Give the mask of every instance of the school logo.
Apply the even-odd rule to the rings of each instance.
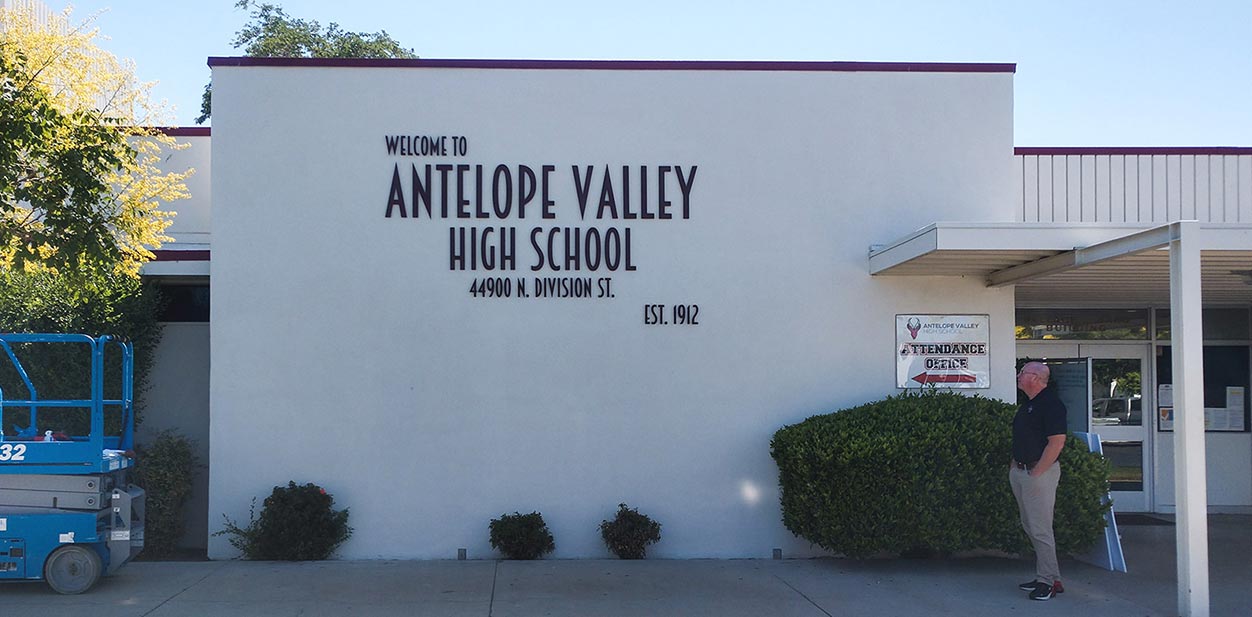
[[[914,317],[907,320],[906,327],[910,334],[912,339],[916,339],[922,326],[921,322],[918,318]]]

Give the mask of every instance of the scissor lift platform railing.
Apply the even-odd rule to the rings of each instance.
[[[146,499],[144,490],[127,482],[133,444],[133,348],[129,342],[109,336],[94,337],[77,334],[0,334],[0,349],[11,363],[27,392],[25,398],[7,398],[7,393],[0,389],[0,425],[4,409],[29,409],[29,423],[21,437],[8,429],[0,442],[0,580],[45,580],[60,593],[79,593],[90,588],[101,575],[113,572],[142,550]],[[22,344],[87,344],[91,352],[91,396],[85,399],[41,399],[17,352]],[[41,409],[82,409],[91,415],[89,434],[57,439],[39,423]],[[105,352],[115,346],[121,350],[121,399],[104,399]],[[120,435],[105,436],[106,410],[120,412]]]

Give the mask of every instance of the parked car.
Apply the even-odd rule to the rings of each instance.
[[[1133,396],[1100,398],[1092,400],[1092,425],[1097,426],[1105,426],[1124,425],[1133,426],[1142,425],[1142,399],[1140,395]]]

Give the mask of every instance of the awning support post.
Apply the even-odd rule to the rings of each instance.
[[[1195,221],[1174,222],[1175,231],[1170,242],[1171,338],[1174,409],[1175,483],[1178,603],[1180,614],[1186,617],[1209,617],[1209,599],[1206,466],[1206,443],[1204,415],[1200,229]]]

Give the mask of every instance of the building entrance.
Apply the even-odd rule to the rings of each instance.
[[[1139,345],[1093,345],[1081,344],[1079,353],[1091,359],[1091,400],[1089,415],[1090,431],[1100,436],[1105,456],[1111,464],[1110,485],[1115,510],[1122,512],[1150,512],[1151,462],[1151,441],[1149,437],[1153,406],[1149,400],[1153,389],[1142,385],[1152,383],[1148,378],[1148,347]]]
[[[1136,344],[1034,343],[1019,342],[1017,349],[1019,361],[1027,358],[1040,360],[1054,366],[1052,384],[1069,407],[1085,406],[1085,414],[1080,415],[1077,409],[1070,409],[1070,430],[1087,430],[1100,436],[1105,454],[1111,465],[1110,486],[1115,510],[1121,512],[1151,512],[1152,470],[1152,442],[1148,428],[1151,424],[1152,388],[1143,385],[1153,383],[1150,375],[1149,346]],[[1145,409],[1148,420],[1145,424]]]

